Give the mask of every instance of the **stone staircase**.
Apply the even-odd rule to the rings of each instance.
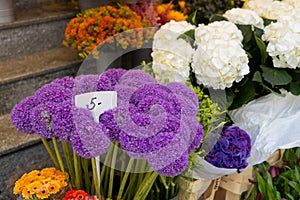
[[[41,142],[37,136],[20,133],[13,127],[10,121],[10,112],[14,105],[24,98],[31,95],[40,87],[54,79],[70,75],[75,75],[82,61],[77,56],[76,52],[68,48],[62,46],[62,41],[64,37],[64,32],[67,22],[79,12],[78,5],[70,0],[15,0],[16,14],[16,22],[0,24],[0,42],[1,46],[0,51],[0,200],[5,200],[16,199],[12,194],[12,190],[14,183],[23,173],[28,172],[33,169],[39,169],[46,166],[52,166],[52,163]]]

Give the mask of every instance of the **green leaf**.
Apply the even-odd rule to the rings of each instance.
[[[264,180],[260,174],[258,173],[255,175],[257,176],[258,186],[260,192],[265,195],[266,193],[266,184]]]
[[[233,109],[238,108],[247,103],[251,100],[256,96],[255,86],[253,82],[249,81],[245,83],[245,84],[238,88],[239,92],[237,93],[236,100],[231,107],[231,109]]]
[[[298,180],[299,182],[300,178],[300,174],[297,167],[295,167],[295,174],[296,180]]]
[[[242,33],[243,37],[243,43],[246,44],[250,42],[252,37],[252,31],[253,33],[251,26],[252,25],[237,25],[237,26]]]
[[[209,21],[211,22],[220,21],[225,21],[223,20],[228,21],[228,19],[222,15],[218,14],[214,14],[210,17]]]
[[[198,25],[197,24],[196,20],[197,10],[193,12],[189,15],[189,16],[187,20],[187,22],[188,22],[194,25]]]
[[[291,194],[287,193],[284,194],[291,200],[295,200],[293,196]]]
[[[276,86],[277,85],[286,85],[292,81],[292,77],[286,70],[282,69],[271,68],[263,65],[259,66],[262,68],[263,72],[262,71],[262,76],[264,79],[266,81],[272,85],[272,87]]]
[[[192,29],[188,31],[187,31],[184,33],[178,36],[177,39],[182,39],[186,41],[188,43],[193,47],[194,43],[194,37],[195,31],[196,30]]]
[[[294,95],[298,96],[299,94],[300,96],[300,83],[292,82],[291,84],[290,82],[289,89],[288,90]]]
[[[298,193],[300,194],[300,184],[298,184],[298,183],[294,181],[290,181],[288,184]]]
[[[266,19],[268,18],[263,18],[264,22],[264,26],[267,26],[273,22],[276,22],[278,20]]]
[[[253,79],[251,80],[261,83],[263,82],[261,75],[262,74],[258,71],[257,70],[254,74]]]
[[[267,48],[266,44],[258,37],[255,35],[254,36],[255,40],[258,47],[260,51],[261,57],[261,63],[263,64],[265,63],[268,56],[268,54],[266,50]]]

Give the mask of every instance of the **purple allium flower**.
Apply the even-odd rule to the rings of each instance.
[[[222,130],[221,137],[214,146],[212,150],[206,155],[205,160],[217,167],[224,168],[235,168],[239,170],[246,168],[248,164],[246,159],[250,156],[251,146],[251,140],[248,134],[243,130],[236,126],[224,126]]]
[[[122,75],[126,72],[126,70],[118,68],[119,69],[115,68],[117,69],[110,69],[104,72],[100,75],[100,78],[97,87],[97,91],[114,91],[114,88],[117,83]]]
[[[203,136],[203,131],[202,127],[196,119],[196,115],[198,110],[198,99],[196,93],[181,83],[171,83],[167,85],[157,84],[153,77],[139,70],[129,70],[120,77],[114,88],[118,95],[118,107],[111,110],[107,111],[100,116],[99,123],[105,126],[105,132],[110,138],[119,142],[122,147],[131,157],[147,159],[151,167],[156,171],[161,170],[162,173],[172,176],[176,175],[187,167],[187,159],[183,160],[187,156],[188,152],[192,152],[197,146],[199,146]],[[183,162],[178,164],[178,160]]]
[[[34,96],[35,96],[37,102],[40,104],[48,102],[60,103],[64,101],[69,100],[72,98],[72,93],[70,89],[65,88],[62,86],[58,84],[54,83],[50,83],[43,86],[43,87],[36,91]]]
[[[172,163],[162,169],[157,170],[157,171],[160,175],[173,177],[174,176],[181,174],[186,168],[188,164],[188,153],[185,152],[181,157],[177,159]]]
[[[119,135],[121,130],[118,126],[116,120],[114,119],[113,110],[109,110],[100,115],[99,119],[99,123],[103,125],[105,127],[104,131],[106,136],[110,138],[113,141],[118,141],[119,139]]]
[[[97,89],[97,87],[100,75],[82,75],[77,77],[74,80],[74,86],[72,91],[74,96],[75,95],[82,94],[90,92],[95,92]]]
[[[61,141],[70,142],[70,138],[75,128],[73,120],[73,114],[72,112],[73,106],[71,101],[65,101],[57,105],[56,110],[56,111],[52,116],[52,129],[55,135],[59,137]]]
[[[63,87],[68,89],[72,89],[74,85],[74,78],[70,76],[68,76],[58,79],[56,79],[51,82],[51,84],[57,84]]]
[[[54,133],[52,125],[53,114],[54,115],[56,111],[56,108],[58,104],[52,102],[48,102],[46,103],[40,104],[34,108],[31,112],[30,119],[31,117],[31,122],[33,131],[38,135],[44,138],[50,138],[58,136]]]
[[[16,128],[19,131],[25,133],[33,133],[31,122],[30,115],[31,110],[37,105],[35,98],[32,96],[28,97],[27,97],[21,101],[21,102],[14,106],[11,113],[11,119],[12,123]]]
[[[85,109],[79,108],[74,108],[73,112],[73,116],[76,128],[76,131],[72,135],[71,140],[72,146],[76,153],[81,156],[86,158],[90,158],[98,156],[106,152],[110,145],[110,141],[108,137],[104,134],[103,127],[96,122],[94,120],[91,112]]]

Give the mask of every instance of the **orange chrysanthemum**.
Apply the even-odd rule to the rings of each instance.
[[[65,39],[62,43],[66,46],[69,46],[77,50],[81,57],[86,57],[94,48],[100,44],[105,40],[110,37],[122,32],[133,29],[147,27],[151,26],[150,22],[143,18],[133,11],[127,6],[121,6],[118,8],[111,6],[103,6],[101,7],[88,9],[83,13],[79,14],[77,17],[72,19],[68,24],[65,30]],[[124,48],[128,48],[129,46],[133,48],[137,47],[135,42],[129,41],[127,39],[123,39],[119,45],[120,47]]]

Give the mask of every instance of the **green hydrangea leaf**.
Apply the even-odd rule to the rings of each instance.
[[[253,82],[248,81],[248,82],[241,87],[238,88],[239,92],[237,93],[236,100],[231,106],[231,110],[232,109],[238,108],[252,100],[256,95],[255,86]]]
[[[188,31],[187,31],[184,33],[180,35],[179,35],[177,39],[182,39],[186,41],[188,43],[193,47],[194,43],[194,39],[195,31],[196,30],[192,29]]]
[[[262,65],[260,66],[263,72],[262,71],[262,76],[266,82],[270,83],[272,86],[273,87],[277,85],[285,85],[289,84],[292,80],[292,76],[284,69],[271,68],[264,65]]]
[[[255,34],[254,37],[256,42],[256,46],[257,45],[260,51],[261,57],[261,63],[263,64],[265,63],[268,56],[267,52],[266,48],[267,50],[267,47],[265,43],[258,37]]]
[[[292,82],[289,86],[289,91],[294,95],[298,95],[296,96],[300,95],[300,83],[296,82]]]
[[[220,21],[228,21],[228,19],[222,15],[218,14],[214,14],[210,17],[209,21],[211,22]]]

